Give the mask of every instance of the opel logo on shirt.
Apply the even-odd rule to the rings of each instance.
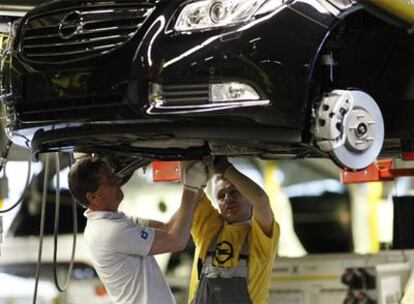
[[[62,39],[69,39],[74,36],[82,32],[83,28],[83,18],[80,12],[78,11],[72,11],[64,16],[61,20],[59,24],[58,31],[59,34]]]
[[[219,243],[216,245],[215,256],[216,261],[220,264],[224,264],[225,263],[229,260],[234,257],[234,250],[232,244],[226,241],[222,241],[224,242]]]

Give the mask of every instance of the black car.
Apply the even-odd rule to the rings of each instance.
[[[353,169],[365,168],[379,156],[398,156],[413,149],[414,119],[414,39],[405,27],[371,13],[361,4],[351,0],[68,0],[59,0],[43,4],[32,10],[17,24],[13,40],[2,58],[2,85],[1,96],[8,134],[15,143],[31,148],[33,153],[52,151],[70,151],[95,152],[156,159],[189,159],[209,155],[252,155],[264,158],[330,157],[342,167]]]

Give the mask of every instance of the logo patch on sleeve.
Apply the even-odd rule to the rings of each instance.
[[[140,235],[142,239],[146,240],[147,239],[149,234],[148,233],[147,231],[143,230],[142,230]]]

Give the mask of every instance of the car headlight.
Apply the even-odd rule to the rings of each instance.
[[[185,5],[176,21],[174,29],[179,32],[186,31],[190,31],[228,26],[238,23],[245,22],[251,19],[256,12],[267,0],[200,0]]]

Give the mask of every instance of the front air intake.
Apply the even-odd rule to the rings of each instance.
[[[28,61],[40,63],[65,63],[78,61],[110,53],[128,42],[137,32],[155,8],[152,4],[126,0],[112,1],[101,1],[85,1],[80,4],[53,11],[43,12],[28,18],[22,28],[19,48],[22,55]]]

